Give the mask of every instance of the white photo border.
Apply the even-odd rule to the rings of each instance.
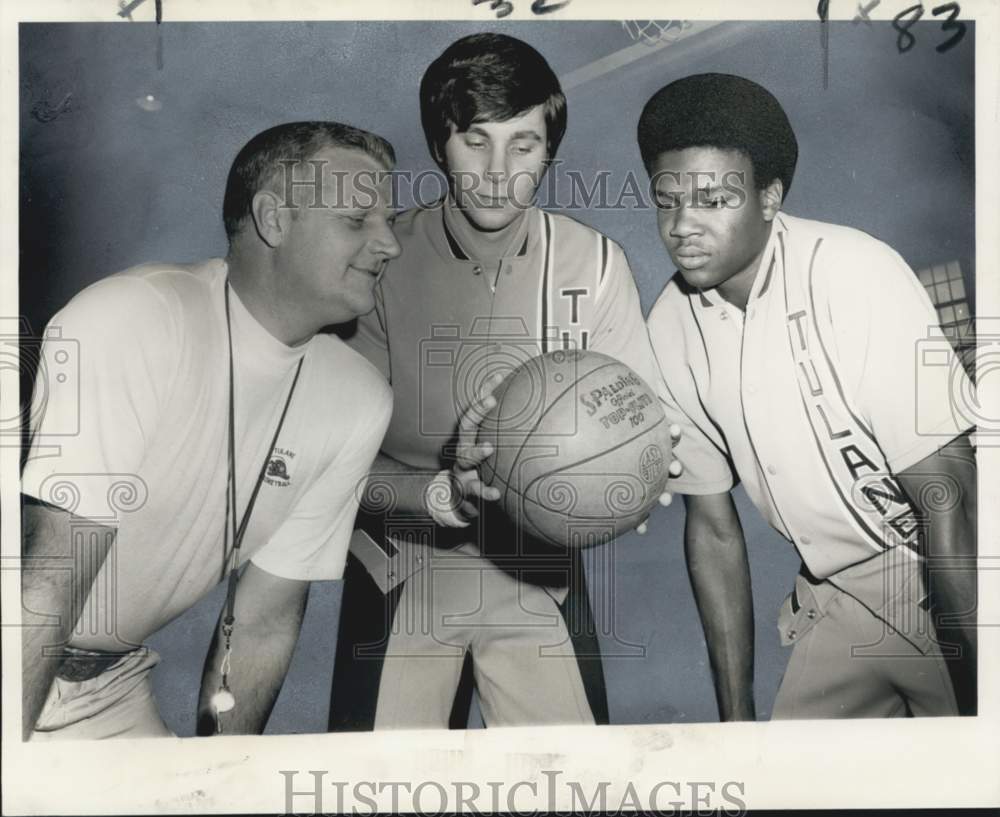
[[[615,780],[606,795],[609,806],[630,805],[629,785],[640,798],[635,806],[650,808],[649,793],[660,785],[658,806],[696,808],[699,789],[690,782],[714,782],[713,806],[720,808],[820,808],[985,806],[1000,804],[1000,571],[982,570],[980,576],[980,620],[995,623],[980,630],[980,714],[974,718],[581,727],[363,733],[294,736],[190,738],[35,745],[20,742],[20,648],[17,559],[19,548],[17,449],[0,447],[3,560],[3,811],[7,814],[73,814],[286,812],[286,771],[295,771],[294,791],[309,790],[321,771],[322,810],[375,811],[353,788],[351,781],[437,781],[451,799],[439,810],[436,789],[426,794],[427,810],[453,811],[457,780],[477,784],[483,793],[475,806],[489,812],[490,781],[504,781],[499,810],[550,811],[572,807],[567,781],[580,781],[588,792],[595,780]],[[1000,156],[995,149],[1000,111],[1000,4],[986,0],[963,0],[962,18],[976,20],[976,223],[977,315],[1000,315],[1000,212],[995,191],[1000,187]],[[0,95],[3,114],[0,142],[0,299],[9,313],[18,301],[18,23],[119,20],[117,0],[36,0],[0,5]],[[269,20],[426,19],[495,21],[489,2],[376,0],[241,2],[223,0],[163,0],[170,21]],[[615,19],[671,16],[693,20],[815,20],[815,3],[808,0],[725,2],[715,0],[631,1],[573,0],[547,19]],[[979,542],[982,560],[1000,560],[1000,447],[980,448]],[[1000,377],[982,380],[979,399],[987,406],[1000,406]],[[4,371],[3,417],[15,416],[17,381]],[[855,0],[831,0],[830,20],[850,20],[856,12]],[[382,811],[393,810],[391,786],[380,791],[361,790]],[[531,0],[511,0],[514,10],[506,20],[532,20]],[[143,0],[132,13],[135,20],[153,20],[155,0]],[[317,801],[298,795],[292,804],[297,812],[312,812]],[[872,20],[892,19],[889,2],[872,9]],[[743,786],[720,800],[721,786],[734,780]],[[395,805],[404,812],[413,804],[404,791]],[[336,781],[349,781],[338,804]]]

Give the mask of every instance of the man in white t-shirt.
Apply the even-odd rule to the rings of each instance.
[[[381,443],[391,412],[391,392],[378,370],[322,327],[347,321],[374,308],[373,289],[386,261],[398,255],[386,172],[394,165],[393,147],[380,137],[336,122],[303,122],[280,125],[258,134],[240,152],[231,166],[222,210],[230,247],[227,257],[193,265],[148,264],[102,279],[76,296],[49,323],[43,361],[57,363],[71,342],[79,350],[76,379],[46,378],[52,367],[41,367],[35,389],[32,444],[23,475],[24,734],[34,739],[169,736],[151,695],[150,671],[159,658],[141,643],[229,576],[231,590],[205,666],[199,712],[199,732],[254,733],[262,731],[286,672],[301,624],[310,581],[341,578],[363,481]]]
[[[721,719],[753,719],[753,610],[744,540],[729,491],[738,478],[763,516],[795,547],[804,564],[779,617],[781,640],[794,648],[772,711],[775,718],[877,717],[975,712],[975,635],[968,611],[975,609],[976,467],[963,410],[953,399],[972,392],[920,284],[897,252],[859,230],[789,216],[780,209],[797,164],[797,141],[780,103],[761,86],[737,76],[704,74],[679,79],[657,92],[643,108],[637,139],[652,182],[662,240],[678,270],[649,314],[648,326],[666,397],[676,400],[689,419],[677,450],[686,472],[672,487],[687,496],[686,555],[705,631]]]

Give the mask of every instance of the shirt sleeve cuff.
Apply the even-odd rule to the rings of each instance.
[[[129,474],[67,473],[53,472],[36,465],[32,468],[29,463],[21,479],[21,493],[68,512],[77,517],[90,520],[101,525],[114,526],[120,523],[124,514],[133,512],[144,506],[148,498],[146,485],[138,476]]]
[[[674,493],[689,495],[707,495],[726,492],[734,488],[734,482],[731,476],[708,482],[703,481],[685,480],[683,476],[678,478],[669,480],[667,484],[667,490]]]
[[[343,575],[348,547],[338,548],[338,555],[305,560],[294,560],[282,558],[274,554],[261,551],[253,555],[250,560],[257,567],[279,578],[304,581],[329,581],[342,579]]]
[[[947,445],[955,439],[970,431],[975,431],[975,425],[969,424],[964,428],[956,427],[953,418],[948,418],[935,427],[929,430],[909,448],[892,455],[887,455],[887,463],[894,474],[899,474]]]

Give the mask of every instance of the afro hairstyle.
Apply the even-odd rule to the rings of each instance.
[[[784,195],[790,188],[798,157],[797,141],[784,109],[771,93],[758,84],[739,76],[717,73],[706,73],[684,77],[665,86],[655,93],[644,106],[637,128],[637,137],[643,162],[650,175],[654,163],[662,153],[694,147],[707,147],[736,150],[746,155],[752,164],[756,186],[761,190],[777,178],[782,181]]]

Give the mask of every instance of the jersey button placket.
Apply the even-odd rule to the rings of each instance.
[[[756,381],[756,374],[759,368],[753,359],[753,351],[756,347],[753,335],[748,324],[753,312],[753,307],[749,307],[743,313],[739,322],[739,326],[741,334],[741,379],[748,356],[748,347],[750,352],[749,368],[751,373],[749,382],[743,380],[746,393],[752,396],[756,395],[758,391],[758,385]]]
[[[768,452],[760,444],[762,439],[766,443],[770,420],[765,409],[760,425],[754,422],[762,402],[757,398],[758,384],[752,381],[756,374],[752,374],[750,383],[745,378],[745,372],[749,365],[750,370],[755,373],[766,370],[761,366],[754,366],[753,352],[760,345],[755,342],[756,336],[764,331],[759,322],[751,322],[756,314],[756,306],[748,305],[744,320],[740,329],[740,363],[741,403],[746,431],[759,471],[759,477],[767,491],[775,510],[785,529],[790,540],[794,542],[795,538],[778,505],[778,499],[769,478],[778,476],[778,470],[774,464],[765,464],[770,458]],[[764,436],[756,433],[758,428],[764,429]],[[794,638],[794,631],[789,634],[789,638]],[[762,406],[766,408],[766,400]]]

